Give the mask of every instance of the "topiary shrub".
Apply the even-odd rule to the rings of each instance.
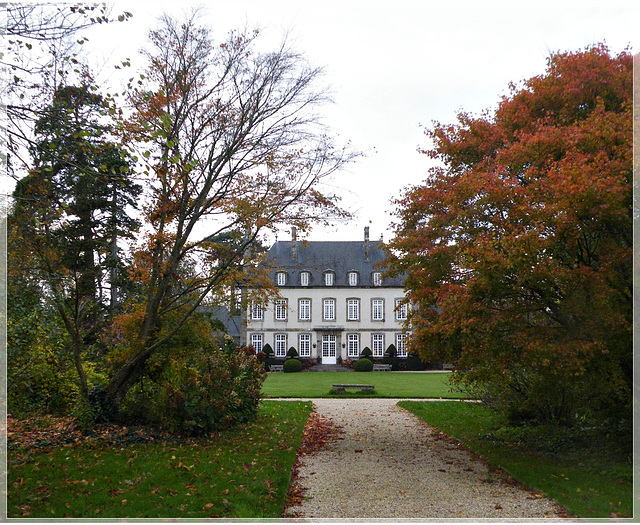
[[[369,372],[373,370],[373,363],[370,359],[366,358],[360,358],[359,360],[355,362],[354,367],[354,371],[359,372]]]
[[[365,357],[364,358],[372,359],[372,357],[373,355],[371,350],[367,347],[365,347],[362,351],[359,357],[361,358]]]
[[[295,358],[290,358],[285,361],[283,365],[283,371],[287,373],[302,372],[302,364],[300,360]]]
[[[273,357],[274,353],[274,352],[271,346],[268,343],[263,346],[262,351],[265,355],[268,358]]]
[[[399,360],[397,357],[397,351],[395,346],[392,343],[387,349],[384,354],[382,361],[384,364],[388,364],[392,365],[392,370],[395,371],[399,369]]]
[[[297,351],[294,347],[290,347],[286,354],[287,358],[295,358],[299,357],[299,355]]]

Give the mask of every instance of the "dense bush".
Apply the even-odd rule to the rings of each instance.
[[[283,371],[289,373],[298,372],[302,371],[302,364],[300,360],[295,358],[291,358],[286,360],[283,365]]]
[[[77,409],[80,403],[80,393],[78,377],[69,348],[69,342],[62,323],[52,308],[43,305],[38,295],[29,284],[17,279],[9,283],[8,290],[7,347],[7,412],[15,417],[21,418],[43,413],[61,416],[67,415]],[[87,361],[85,368],[89,388],[101,385],[106,381],[106,377],[97,369],[92,361]]]
[[[299,357],[299,355],[297,351],[294,347],[290,347],[286,354],[287,358],[295,358]]]
[[[253,353],[243,348],[229,354],[219,351],[206,355],[195,356],[190,365],[178,374],[174,381],[169,381],[162,386],[162,396],[165,422],[175,429],[190,435],[199,435],[226,428],[252,420],[257,413],[261,387],[265,377],[264,370]]]
[[[359,360],[355,362],[354,367],[354,371],[359,372],[369,372],[373,370],[373,363],[370,359],[366,358],[360,358]]]
[[[251,420],[257,413],[261,387],[266,375],[253,350],[248,347],[231,351],[216,349],[194,352],[186,356],[176,355],[162,370],[155,373],[131,389],[121,409],[121,416],[124,420],[157,424],[187,435],[204,435],[212,431],[225,429]]]
[[[407,370],[412,371],[416,371],[423,370],[427,369],[428,363],[423,362],[418,354],[412,353],[407,355],[406,366]]]

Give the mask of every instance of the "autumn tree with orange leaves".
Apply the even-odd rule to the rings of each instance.
[[[335,144],[324,132],[316,111],[328,98],[318,84],[321,71],[308,65],[304,58],[284,45],[270,53],[256,51],[257,33],[231,32],[226,40],[215,44],[208,30],[198,24],[196,14],[182,22],[165,17],[158,28],[150,33],[151,46],[146,53],[149,67],[129,98],[134,113],[125,125],[126,142],[136,145],[139,160],[144,161],[143,233],[135,252],[131,275],[141,283],[141,293],[129,302],[127,315],[138,319],[135,336],[129,340],[126,354],[104,390],[101,403],[108,410],[121,404],[130,388],[144,375],[146,362],[157,352],[170,352],[171,340],[203,303],[221,291],[243,285],[261,277],[255,270],[257,259],[251,248],[262,233],[289,224],[305,230],[314,222],[332,219],[343,214],[337,205],[337,197],[321,192],[320,182],[351,159],[353,154]]]
[[[551,54],[545,73],[513,86],[495,110],[477,117],[461,112],[455,125],[436,123],[426,133],[434,145],[424,153],[439,162],[423,184],[409,188],[397,203],[395,237],[391,243],[393,272],[407,272],[406,286],[412,306],[412,346],[425,358],[455,362],[457,379],[477,389],[517,421],[574,423],[581,418],[629,428],[631,415],[632,357],[632,55],[626,51],[613,56],[605,45],[597,45],[582,51]]]

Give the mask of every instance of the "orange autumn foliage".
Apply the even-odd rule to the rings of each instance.
[[[628,420],[631,403],[632,355],[632,56],[626,51],[614,56],[603,44],[582,51],[552,54],[545,73],[513,86],[494,111],[476,117],[462,113],[454,125],[437,124],[426,133],[434,145],[424,152],[441,164],[432,168],[424,184],[409,188],[397,204],[395,238],[391,244],[393,272],[406,272],[408,295],[415,307],[410,321],[413,329],[412,345],[426,358],[456,362],[459,378],[476,386],[490,387],[502,399],[518,399],[530,418],[569,421],[579,413]]]

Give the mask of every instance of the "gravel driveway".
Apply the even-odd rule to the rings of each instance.
[[[512,480],[491,470],[481,461],[412,414],[396,406],[397,399],[313,399],[317,412],[343,428],[344,433],[317,454],[303,457],[298,479],[306,492],[301,506],[289,508],[289,512],[302,518],[365,519],[527,519],[531,520],[557,518],[552,500],[524,489]]]

